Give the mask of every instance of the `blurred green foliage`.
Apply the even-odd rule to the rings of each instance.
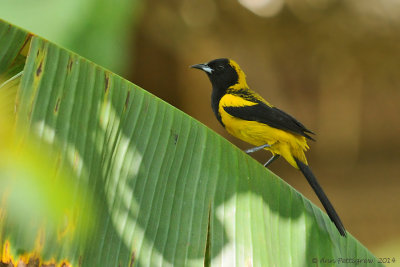
[[[126,55],[131,53],[129,43],[131,43],[136,21],[138,20],[140,12],[140,0],[120,0],[116,1],[98,0],[39,0],[35,1],[29,0],[2,0],[0,3],[0,17],[69,49],[117,73],[124,73],[129,62]]]

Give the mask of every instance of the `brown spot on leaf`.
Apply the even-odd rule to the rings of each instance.
[[[60,98],[58,98],[56,104],[54,111],[56,113],[58,111],[60,102]]]
[[[60,267],[71,267],[71,265],[68,261],[64,260],[63,260],[60,265]]]
[[[39,65],[39,66],[36,71],[36,76],[40,76],[41,72],[42,74],[43,61],[44,60],[42,60]]]
[[[31,267],[36,266],[34,267],[39,266],[40,263],[39,258],[29,258],[28,264],[25,265]],[[17,265],[20,266],[20,264]],[[52,265],[47,265],[50,266]]]
[[[170,133],[170,134],[173,138],[175,146],[176,145],[179,137],[179,134],[175,133],[171,128]]]
[[[32,33],[29,33],[26,38],[24,43],[19,52],[22,56],[26,57],[29,51],[30,47],[31,40],[33,35]]]
[[[105,73],[105,90],[106,94],[109,88],[109,74],[107,73]]]
[[[130,260],[129,267],[133,267],[135,259],[135,254],[134,250],[131,254],[131,259]]]
[[[68,63],[67,68],[67,72],[70,73],[72,69],[73,63],[72,57],[71,59],[70,57]]]

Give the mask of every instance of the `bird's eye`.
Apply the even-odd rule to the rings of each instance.
[[[224,66],[223,65],[219,65],[218,67],[217,65],[217,70],[221,70],[219,71],[224,70]]]

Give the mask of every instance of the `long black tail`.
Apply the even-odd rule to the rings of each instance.
[[[318,182],[316,178],[309,167],[305,164],[296,158],[294,158],[299,168],[318,197],[325,209],[329,217],[336,226],[339,232],[342,236],[346,236],[346,231],[339,217],[331,203],[321,187]]]

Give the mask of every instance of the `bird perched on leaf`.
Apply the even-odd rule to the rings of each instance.
[[[330,218],[336,226],[339,232],[342,236],[346,236],[346,231],[338,215],[321,187],[309,167],[304,152],[308,150],[307,139],[314,140],[310,135],[314,133],[309,130],[300,122],[288,114],[270,104],[258,94],[250,89],[246,81],[246,77],[244,73],[236,62],[227,58],[216,59],[204,64],[197,64],[190,67],[199,69],[205,72],[210,80],[212,85],[212,90],[211,105],[214,113],[218,120],[227,131],[232,135],[257,147],[246,150],[245,153],[251,153],[263,149],[269,150],[273,155],[263,166],[267,166],[277,159],[281,156],[294,167],[302,172],[320,200]]]

